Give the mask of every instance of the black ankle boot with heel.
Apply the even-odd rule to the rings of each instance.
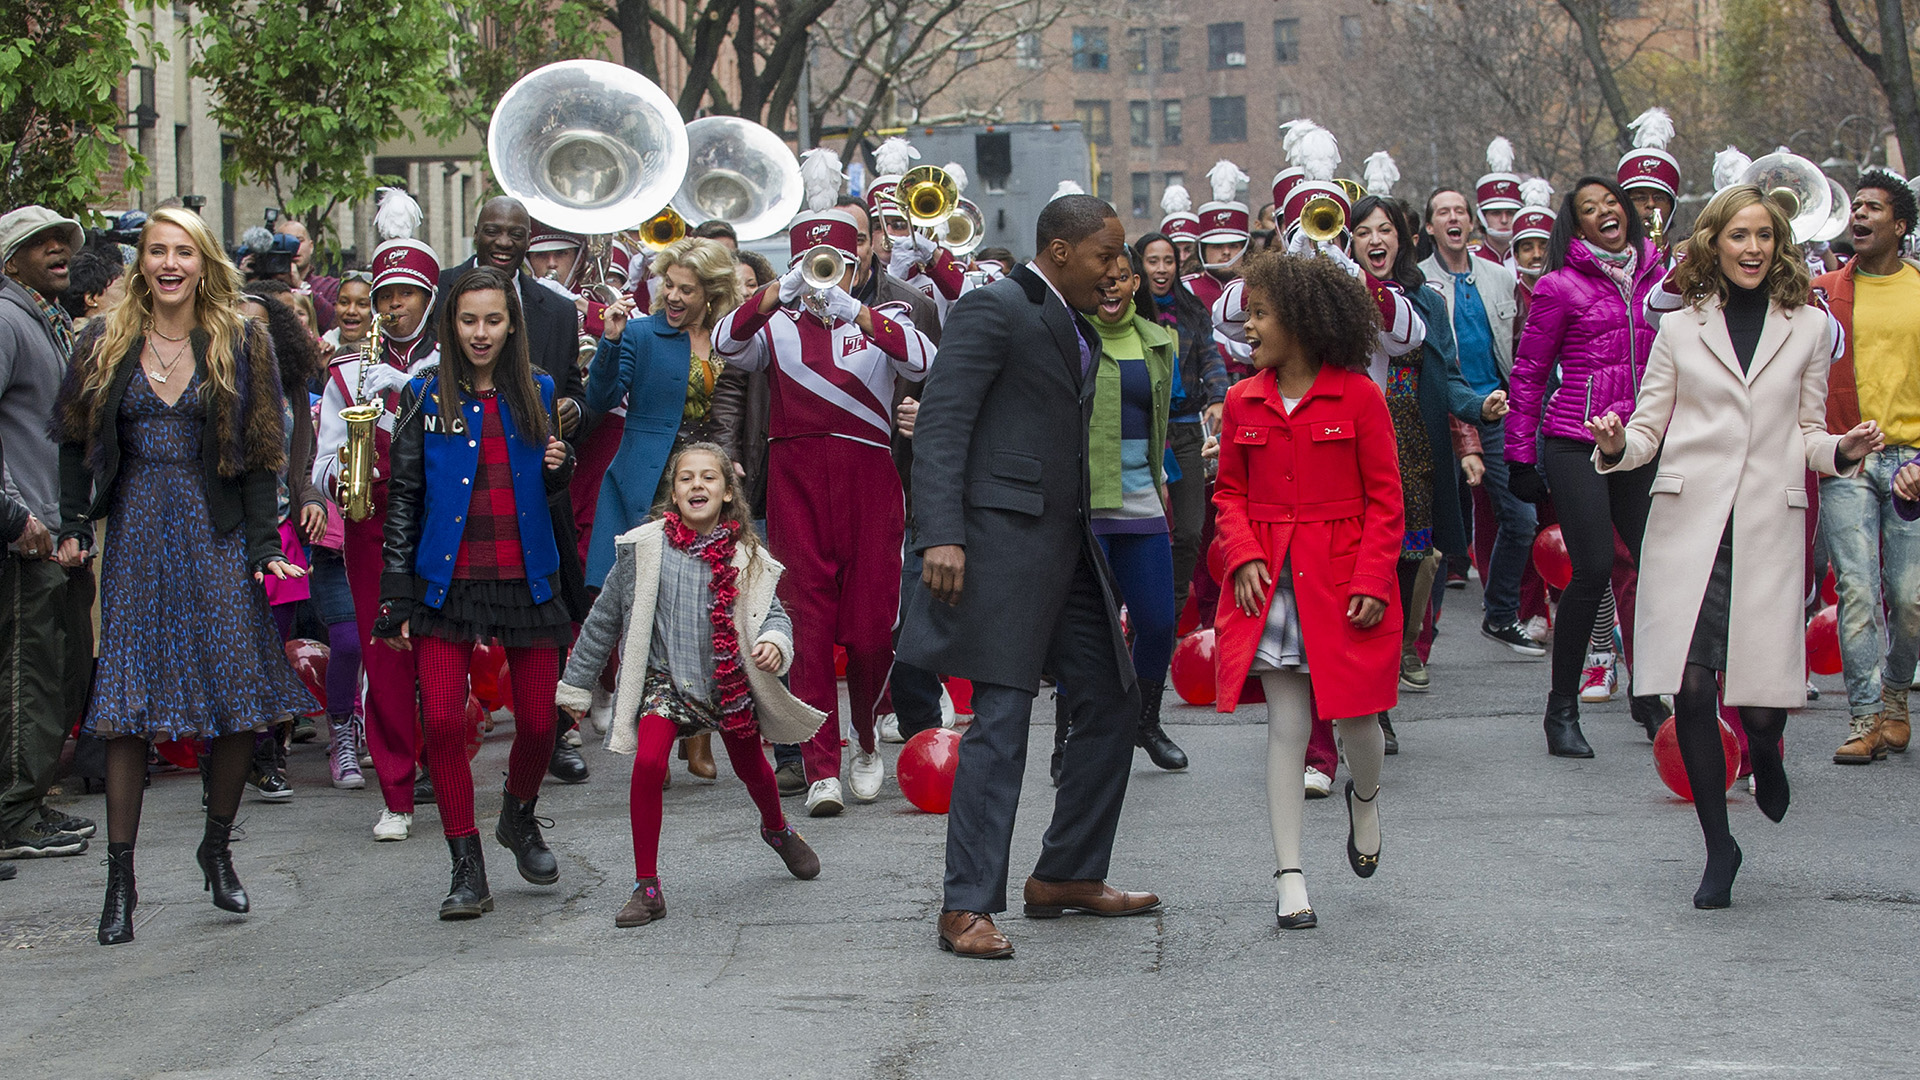
[[[138,900],[134,874],[132,844],[109,843],[106,862],[108,874],[103,908],[98,928],[98,942],[104,946],[131,942],[134,938],[132,922]]]
[[[231,856],[230,845],[234,825],[233,818],[222,819],[209,814],[206,819],[205,833],[196,853],[196,860],[203,872],[205,890],[212,893],[215,906],[231,912],[246,913],[250,908],[248,896],[238,879]]]
[[[1550,692],[1543,726],[1550,754],[1554,756],[1577,758],[1593,758],[1594,752],[1584,737],[1579,724],[1578,695]]]

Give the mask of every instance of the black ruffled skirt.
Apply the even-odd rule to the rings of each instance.
[[[527,580],[482,580],[456,579],[450,584],[443,603],[437,609],[427,605],[424,599],[427,584],[416,577],[416,601],[412,616],[411,634],[430,635],[444,640],[483,643],[496,640],[507,648],[549,647],[568,648],[572,637],[572,620],[558,593],[543,603],[534,603]]]

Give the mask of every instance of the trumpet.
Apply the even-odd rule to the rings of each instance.
[[[1300,227],[1307,237],[1316,242],[1334,241],[1345,228],[1345,214],[1336,200],[1329,195],[1315,195],[1306,202],[1300,214]]]
[[[687,233],[687,220],[672,207],[668,206],[640,225],[637,230],[640,241],[648,250],[658,251],[684,238]]]
[[[813,246],[803,253],[799,261],[803,278],[810,291],[803,297],[803,303],[818,317],[824,319],[826,314],[826,302],[821,294],[826,290],[837,286],[843,277],[846,265],[841,250],[826,244]]]

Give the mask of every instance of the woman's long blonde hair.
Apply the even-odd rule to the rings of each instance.
[[[194,301],[196,322],[209,337],[205,371],[209,407],[225,408],[236,394],[236,353],[246,331],[239,307],[241,276],[203,219],[187,209],[168,207],[154,211],[141,231],[136,262],[121,300],[103,316],[104,333],[89,357],[81,390],[90,421],[92,408],[102,399],[118,365],[135,342],[147,332],[153,316],[153,295],[142,269],[151,232],[160,224],[171,224],[185,231],[200,254],[202,273]]]
[[[653,257],[649,268],[657,282],[654,293],[654,310],[658,311],[660,293],[667,269],[677,266],[691,270],[699,281],[705,294],[707,306],[699,329],[710,329],[742,303],[742,291],[735,269],[735,260],[725,246],[712,239],[687,237],[664,248]]]
[[[1735,214],[1755,204],[1765,207],[1774,233],[1775,245],[1772,261],[1763,281],[1771,300],[1786,310],[1805,305],[1811,297],[1811,275],[1799,246],[1795,244],[1790,221],[1779,205],[1767,197],[1757,185],[1743,184],[1727,187],[1715,195],[1699,215],[1685,245],[1683,258],[1674,272],[1674,284],[1688,304],[1697,309],[1710,297],[1716,297],[1724,304],[1729,298],[1729,287],[1721,268],[1716,243]]]

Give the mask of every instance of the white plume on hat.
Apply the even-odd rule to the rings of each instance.
[[[1387,151],[1381,150],[1369,156],[1363,164],[1363,175],[1365,189],[1368,195],[1385,196],[1389,195],[1394,184],[1400,179],[1401,175],[1396,163]]]
[[[1649,148],[1664,150],[1675,134],[1672,119],[1665,109],[1657,106],[1647,109],[1628,125],[1634,132],[1633,144],[1636,148],[1645,149]]]
[[[1550,205],[1553,193],[1551,182],[1544,178],[1536,177],[1522,181],[1519,187],[1521,199],[1524,206],[1535,207],[1546,207]]]
[[[964,194],[970,181],[969,175],[962,165],[957,162],[948,162],[942,168],[953,180],[956,190],[960,194]]]
[[[1510,141],[1504,136],[1497,136],[1489,143],[1486,153],[1486,160],[1490,173],[1508,173],[1512,171],[1515,157],[1514,149]]]
[[[1714,190],[1718,191],[1738,182],[1739,178],[1751,164],[1751,159],[1736,147],[1730,146],[1715,154],[1712,170]]]
[[[1050,201],[1069,195],[1085,195],[1085,189],[1074,180],[1062,180],[1048,201]]]
[[[378,191],[378,200],[374,221],[375,233],[380,240],[411,239],[424,219],[424,214],[418,203],[404,190],[396,187],[380,187]]]
[[[1295,147],[1301,137],[1311,130],[1318,129],[1319,125],[1307,118],[1298,118],[1281,124],[1279,130],[1282,137],[1283,154],[1291,161]]]
[[[1190,194],[1184,184],[1170,184],[1164,191],[1160,204],[1164,215],[1190,212],[1193,204]]]
[[[801,157],[801,169],[807,209],[812,212],[823,212],[832,208],[839,197],[844,179],[841,159],[834,150],[824,147],[817,147],[805,152]]]
[[[1293,129],[1289,134],[1288,160],[1293,166],[1301,169],[1307,181],[1330,181],[1341,159],[1336,138],[1329,130],[1309,122],[1307,127]]]
[[[1231,202],[1236,200],[1240,186],[1248,183],[1249,178],[1237,165],[1225,159],[1221,159],[1208,171],[1207,176],[1214,200],[1220,202]]]
[[[895,176],[903,174],[910,168],[909,162],[920,158],[920,152],[904,137],[894,136],[887,138],[874,153],[874,162],[879,174],[885,176]]]

